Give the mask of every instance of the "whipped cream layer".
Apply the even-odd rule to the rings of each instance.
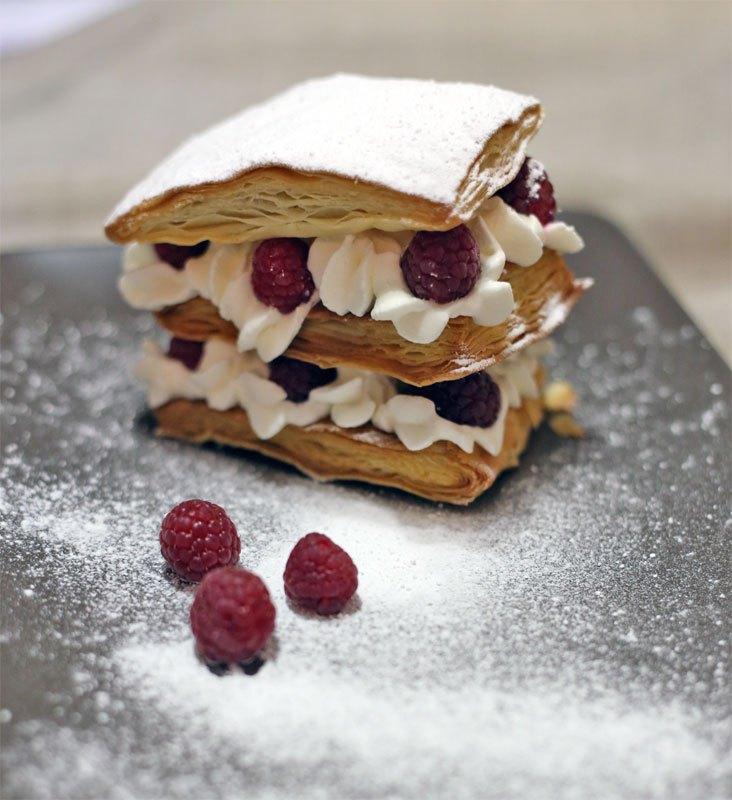
[[[136,244],[126,247],[119,287],[124,298],[137,309],[158,310],[200,295],[215,304],[221,316],[239,328],[238,349],[243,352],[254,350],[266,362],[283,353],[299,331],[311,308],[319,301],[334,314],[362,316],[369,313],[373,319],[391,321],[402,338],[424,345],[437,340],[451,318],[468,315],[480,326],[494,326],[507,320],[515,306],[511,285],[500,279],[507,261],[528,268],[540,259],[545,247],[561,253],[576,253],[584,244],[574,228],[558,221],[543,226],[535,216],[519,214],[498,197],[492,197],[468,224],[478,244],[482,268],[476,283],[467,296],[443,305],[416,297],[408,289],[399,262],[414,232],[392,233],[373,231],[337,238],[315,238],[310,244],[308,265],[317,288],[309,300],[287,315],[258,301],[251,284],[252,255],[257,243],[234,245],[211,244],[205,254],[188,260],[180,271],[159,260],[152,245]]]
[[[438,441],[450,441],[468,453],[478,444],[493,456],[502,449],[507,409],[519,407],[525,397],[536,398],[540,392],[537,377],[539,358],[550,351],[551,345],[546,341],[530,346],[499,365],[486,370],[499,387],[501,403],[498,417],[490,427],[459,425],[438,415],[433,401],[423,397],[398,393],[398,384],[390,378],[365,371],[339,368],[334,382],[312,390],[305,402],[297,403],[288,400],[284,389],[268,379],[269,367],[253,353],[238,353],[235,345],[213,338],[204,344],[202,358],[195,370],[190,370],[178,360],[171,358],[153,341],[143,344],[143,356],[136,368],[136,375],[147,384],[149,405],[155,408],[175,399],[203,400],[213,409],[223,411],[238,406],[247,412],[252,429],[261,440],[271,438],[287,425],[303,427],[328,417],[341,428],[354,428],[370,423],[380,430],[394,434],[408,450],[421,450]]]
[[[177,269],[159,259],[153,246],[135,243],[124,249],[123,273],[119,281],[119,289],[126,301],[136,309],[155,310],[178,304],[197,296],[203,297],[214,304],[222,318],[233,323],[239,330],[237,348],[243,352],[253,350],[265,361],[269,361],[283,353],[297,334],[310,310],[318,301],[318,295],[315,291],[310,299],[287,315],[262,303],[254,293],[251,280],[252,254],[254,247],[251,243],[235,245],[211,245],[203,255],[188,260],[182,269]]]
[[[255,434],[262,439],[272,438],[287,424],[303,427],[329,416],[335,424],[345,428],[357,427],[368,422],[376,411],[394,392],[392,382],[387,377],[348,368],[338,368],[336,381],[311,391],[305,402],[296,403],[288,400],[284,388],[268,379],[269,369],[266,363],[252,353],[240,353],[233,344],[218,339],[211,339],[204,344],[202,357],[196,369],[190,370],[178,360],[168,357],[158,344],[148,341],[143,344],[143,355],[134,373],[147,384],[149,406],[156,408],[174,399],[204,400],[212,409],[223,411],[239,406],[246,411]]]
[[[584,243],[572,226],[557,221],[543,227],[535,216],[519,214],[498,197],[492,197],[468,224],[480,250],[481,272],[475,285],[465,297],[443,304],[415,297],[408,288],[400,266],[401,256],[414,234],[410,232],[397,236],[376,231],[334,239],[317,238],[311,245],[308,264],[324,306],[338,315],[349,313],[362,317],[368,310],[373,320],[391,320],[400,336],[417,344],[428,344],[439,338],[451,318],[468,315],[480,326],[492,326],[504,322],[513,311],[515,304],[510,283],[499,280],[507,261],[527,268],[540,260],[545,246],[562,253],[579,252]]]
[[[473,451],[476,443],[493,456],[498,455],[503,445],[506,418],[509,408],[518,408],[525,397],[538,398],[540,388],[536,378],[540,357],[550,352],[551,343],[544,341],[531,346],[497,366],[485,370],[497,385],[500,393],[500,406],[498,415],[494,423],[488,427],[461,425],[439,416],[433,401],[421,396],[397,394],[381,405],[372,418],[372,425],[384,431],[395,434],[406,448],[413,451],[425,449],[438,441],[449,441],[469,453]]]

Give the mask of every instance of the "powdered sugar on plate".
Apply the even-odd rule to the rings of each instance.
[[[574,381],[583,400],[580,414],[591,435],[573,443],[540,431],[521,467],[468,510],[439,507],[386,490],[318,484],[262,459],[153,439],[138,419],[143,395],[128,373],[149,321],[90,298],[74,316],[64,311],[68,291],[47,272],[45,291],[19,292],[30,283],[16,272],[18,305],[7,304],[3,357],[4,438],[2,518],[4,790],[9,797],[127,797],[378,798],[723,797],[727,651],[724,545],[728,474],[724,442],[730,430],[721,392],[726,377],[693,327],[664,325],[650,308],[637,307],[594,329],[570,326],[559,336],[554,375]],[[267,581],[278,609],[276,636],[257,675],[214,675],[195,659],[186,619],[193,591],[166,575],[157,545],[158,525],[168,507],[189,496],[202,496],[226,507],[242,535],[242,563]],[[281,577],[291,545],[308,530],[321,530],[347,549],[360,569],[359,595],[343,615],[328,620],[297,612],[285,600]],[[693,384],[676,367],[692,353],[698,367]]]

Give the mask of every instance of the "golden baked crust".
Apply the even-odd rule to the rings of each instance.
[[[500,325],[488,327],[476,325],[470,317],[458,317],[450,321],[439,339],[427,345],[414,344],[402,338],[390,322],[350,315],[340,316],[319,305],[312,309],[299,333],[286,352],[288,356],[327,367],[349,366],[386,374],[414,385],[422,385],[459,378],[499,362],[512,353],[548,335],[562,323],[587,286],[586,282],[576,280],[560,255],[547,249],[537,264],[527,268],[508,265],[503,277],[511,283],[517,307],[510,318]],[[160,324],[174,335],[182,338],[204,341],[214,335],[235,342],[239,332],[233,324],[222,319],[214,305],[203,298],[195,298],[184,303],[155,313]]]
[[[543,112],[537,99],[486,86],[339,76],[307,82],[242,113],[189,140],[129,193],[114,211],[104,230],[109,238],[120,244],[134,241],[192,244],[205,240],[228,244],[274,237],[340,236],[375,228],[388,231],[448,229],[471,218],[484,201],[512,179],[522,163],[528,143],[542,122]],[[302,125],[303,109],[316,109]]]
[[[450,442],[438,442],[423,450],[414,452],[406,449],[396,437],[378,430],[370,425],[355,429],[344,429],[325,421],[300,428],[288,425],[270,440],[260,440],[252,431],[246,412],[240,408],[216,412],[201,401],[174,400],[155,410],[158,435],[200,443],[210,441],[258,452],[292,465],[310,477],[320,480],[353,480],[397,488],[430,500],[466,506],[491,486],[502,471],[517,465],[519,456],[525,448],[532,429],[538,426],[544,416],[540,399],[525,399],[522,406],[507,413],[503,447],[498,456],[492,456],[477,445],[472,453],[466,453]]]
[[[306,173],[279,167],[255,169],[224,182],[179,189],[142,203],[106,224],[105,233],[114,242],[122,244],[134,241],[191,244],[206,240],[222,243],[236,243],[276,237],[334,237],[376,229],[387,231],[416,230],[447,230],[471,218],[492,193],[512,180],[523,159],[526,145],[540,123],[541,117],[538,108],[525,113],[520,123],[508,124],[492,137],[462,182],[454,205],[442,204],[398,192],[382,186],[326,173]]]

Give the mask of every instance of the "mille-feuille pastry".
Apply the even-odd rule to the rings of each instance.
[[[167,352],[149,343],[138,371],[148,384],[161,434],[198,441],[212,440],[266,453],[322,479],[347,478],[398,487],[431,499],[467,504],[490,485],[502,469],[515,465],[532,429],[541,420],[542,340],[562,323],[588,283],[573,278],[561,255],[579,250],[583,242],[572,227],[554,219],[557,205],[543,165],[524,154],[543,117],[539,101],[491,86],[339,76],[304,83],[191,139],[132,190],[113,213],[105,229],[110,239],[127,245],[119,289],[134,307],[150,310],[174,337]]]

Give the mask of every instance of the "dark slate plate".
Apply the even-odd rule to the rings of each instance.
[[[572,261],[577,274],[596,277],[596,284],[558,336],[554,375],[572,380],[583,399],[579,415],[591,434],[583,441],[560,440],[542,428],[519,468],[468,510],[441,508],[391,491],[355,486],[321,486],[264,459],[155,440],[139,417],[144,398],[128,373],[141,337],[152,332],[150,319],[127,310],[115,294],[118,253],[110,248],[8,254],[3,258],[2,673],[3,797],[539,798],[572,797],[727,797],[729,524],[729,371],[623,236],[602,218],[575,214],[588,248]],[[205,496],[227,507],[244,538],[242,562],[266,578],[278,608],[278,633],[258,674],[214,675],[195,660],[185,621],[192,592],[164,573],[157,548],[157,526],[166,509],[185,496]],[[293,540],[312,528],[326,531],[350,551],[361,571],[359,600],[339,619],[321,620],[297,613],[284,600],[280,575]]]

